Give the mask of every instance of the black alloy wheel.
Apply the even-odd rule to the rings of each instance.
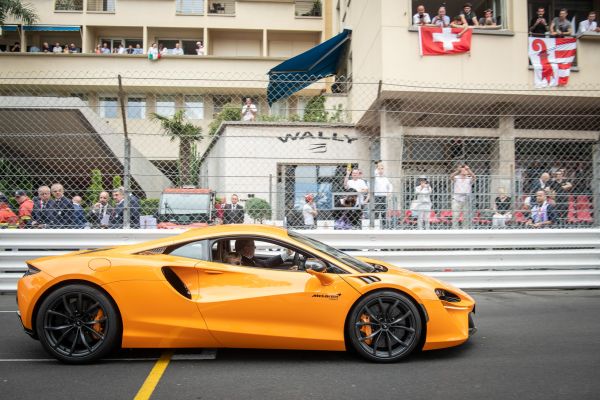
[[[351,312],[347,326],[348,336],[354,348],[360,355],[368,360],[382,363],[399,361],[412,353],[419,344],[422,332],[422,322],[419,312],[411,300],[406,296],[400,293],[389,291],[371,293],[359,301]]]
[[[36,328],[38,336],[43,346],[49,354],[66,363],[79,364],[98,360],[113,349],[119,336],[120,327],[119,318],[112,303],[103,292],[85,285],[68,285],[53,292],[41,303],[36,319]]]

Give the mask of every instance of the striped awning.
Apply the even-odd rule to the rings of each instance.
[[[81,26],[74,26],[54,25],[26,25],[22,27],[26,31],[49,31],[62,32],[75,31],[77,32],[81,30]]]

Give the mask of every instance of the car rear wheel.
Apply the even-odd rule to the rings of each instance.
[[[119,336],[119,319],[115,307],[105,294],[99,290],[85,285],[69,285],[58,289],[45,298],[40,307],[36,319],[36,328],[39,339],[48,353],[60,360],[67,363],[76,364],[91,362],[99,359],[113,349]]]
[[[347,328],[350,341],[356,351],[363,357],[371,361],[380,362],[393,362],[401,360],[411,354],[419,344],[422,331],[422,320],[416,307],[408,297],[400,293],[389,291],[371,293],[358,302],[351,312]]]

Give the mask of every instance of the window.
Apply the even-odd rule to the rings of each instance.
[[[83,11],[83,0],[56,0],[55,3],[55,11]]]
[[[272,104],[270,108],[270,115],[275,116],[283,117],[287,117],[288,113],[288,104],[287,99],[282,99],[284,100],[279,100]]]
[[[576,1],[568,0],[548,0],[543,2],[531,0],[528,0],[528,24],[536,14],[538,7],[544,7],[547,21],[549,27],[553,18],[558,17],[561,8],[566,8],[568,11],[567,19],[572,23],[574,33],[579,33],[577,31],[579,23],[587,19],[589,11],[595,10],[594,0],[580,0]]]
[[[127,119],[144,119],[145,117],[146,102],[145,98],[141,97],[128,97],[127,104]]]
[[[204,12],[204,0],[177,0],[176,7],[176,14],[192,15],[203,14]]]
[[[175,113],[175,98],[172,96],[158,96],[156,100],[156,113],[162,116],[168,117],[172,117]]]
[[[310,99],[310,97],[298,97],[297,100],[297,104],[296,113],[301,120],[304,118],[304,114],[305,110],[307,104]]]
[[[507,29],[507,25],[505,20],[506,10],[506,0],[480,0],[478,1],[471,1],[473,6],[473,10],[478,20],[484,16],[484,10],[488,9],[488,8],[493,10],[493,16],[497,19],[497,24]],[[412,19],[413,15],[417,13],[416,9],[420,5],[425,5],[425,12],[429,14],[432,20],[436,14],[437,15],[441,2],[437,0],[412,0],[412,13],[409,17],[411,26],[413,22]],[[460,14],[466,1],[462,0],[449,0],[444,2],[446,9],[446,14],[450,19]]]
[[[188,258],[207,261],[210,261],[209,252],[209,243],[206,239],[201,241],[191,242],[177,248],[168,254],[175,256]]]
[[[100,97],[99,102],[99,110],[101,118],[118,118],[118,99],[115,97]]]
[[[98,12],[106,12],[115,13],[115,4],[116,0],[87,0],[87,11]]]
[[[188,119],[192,119],[199,120],[204,119],[204,102],[202,96],[184,96],[184,104],[186,116]]]

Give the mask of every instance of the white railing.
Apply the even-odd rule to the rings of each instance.
[[[445,280],[465,289],[536,288],[583,288],[600,287],[600,229],[548,230],[484,230],[414,231],[382,231],[378,230],[348,231],[316,230],[303,232],[314,238],[342,249],[355,256],[362,256],[374,258]],[[0,291],[15,291],[17,281],[25,270],[25,261],[39,257],[63,254],[68,251],[129,244],[176,235],[182,231],[163,230],[1,230],[0,235]]]

